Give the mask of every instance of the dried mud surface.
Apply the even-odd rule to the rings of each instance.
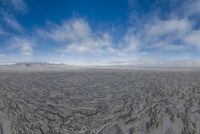
[[[23,71],[19,72],[11,71],[0,71],[0,134],[200,134],[200,71],[152,71],[124,69],[76,69],[78,70],[61,71],[29,72]]]

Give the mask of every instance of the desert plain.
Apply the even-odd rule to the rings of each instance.
[[[16,69],[0,68],[0,134],[200,134],[200,70],[196,69],[135,69],[127,68],[123,69],[119,68],[98,68],[44,69],[20,68]]]

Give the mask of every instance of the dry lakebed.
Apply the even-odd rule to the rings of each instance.
[[[42,69],[38,71],[38,69],[4,69],[0,70],[0,134],[200,134],[200,71],[191,69],[182,70],[170,69],[132,69],[128,68],[124,69],[116,68],[98,68],[66,69]]]

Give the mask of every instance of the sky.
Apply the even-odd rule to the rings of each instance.
[[[125,65],[148,66],[200,66],[200,0],[83,0],[0,0],[0,64],[9,64],[21,62],[39,62],[62,63],[73,65],[81,65],[85,66],[98,65]]]

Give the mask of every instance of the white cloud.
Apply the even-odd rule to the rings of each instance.
[[[176,51],[189,49],[196,48],[200,48],[200,30],[197,30],[193,28],[193,23],[187,19],[178,19],[180,20],[174,19],[169,19],[164,21],[162,20],[157,20],[155,23],[151,24],[146,24],[145,28],[142,34],[143,42],[143,43],[148,44],[153,44],[152,47],[170,51]],[[180,42],[177,44],[173,42],[175,42]]]
[[[24,38],[16,37],[12,39],[11,38],[10,45],[11,47],[15,49],[19,49],[21,54],[25,56],[32,56],[34,51],[33,46],[33,42],[31,40]]]
[[[128,52],[136,51],[141,45],[141,42],[139,38],[135,35],[128,32],[123,38],[122,41],[122,45],[125,46],[122,50],[127,53]]]
[[[174,51],[185,50],[186,48],[187,47],[180,44],[179,45],[167,43],[166,41],[159,41],[161,42],[157,42],[154,46],[155,48],[164,49],[162,50]]]
[[[69,44],[66,48],[66,50],[65,51],[79,53],[87,53],[92,50],[91,49],[90,47],[89,49],[89,47],[85,45],[82,45],[78,44],[80,45],[74,44]]]
[[[184,41],[189,44],[198,47],[196,48],[200,48],[200,31],[198,30],[194,30],[192,31],[182,39],[186,40]]]
[[[68,41],[79,41],[89,38],[90,34],[91,34],[90,32],[90,28],[88,24],[85,20],[81,19],[74,19],[66,21],[59,25],[55,25],[54,27],[50,29],[50,33],[48,34],[49,36],[50,37],[55,40],[59,42]]]
[[[3,20],[4,20],[6,25],[10,27],[10,28],[19,32],[25,31],[24,30],[24,29],[17,21],[14,17],[8,14],[4,13],[3,16]]]
[[[149,35],[147,36],[153,37],[165,35],[172,33],[179,34],[184,34],[190,30],[191,29],[191,25],[189,21],[185,19],[171,19],[167,20],[157,20],[152,24],[147,24],[145,28],[146,32]]]
[[[183,6],[182,13],[184,13],[184,17],[188,17],[187,18],[191,16],[191,15],[198,14],[199,14],[200,10],[200,1],[198,0],[192,0],[188,1],[184,1],[185,3]]]
[[[136,33],[133,39],[135,39],[133,41],[141,45],[136,45],[134,46],[139,46],[139,48],[149,49],[147,48],[153,49],[157,49],[169,51],[180,51],[185,50],[191,47],[193,47],[193,44],[188,45],[188,40],[186,43],[185,39],[193,30],[193,23],[187,19],[182,19],[170,18],[166,20],[158,19],[157,17],[157,19],[149,21],[148,23],[144,24],[143,28],[139,29],[137,29],[137,35]]]
[[[96,32],[93,32],[87,21],[83,19],[79,18],[77,19],[71,19],[67,21],[65,21],[61,24],[59,25],[55,25],[48,30],[40,30],[42,29],[37,30],[37,32],[40,37],[50,39],[56,42],[58,43],[56,44],[65,44],[64,47],[63,49],[62,47],[62,51],[69,53],[95,53],[99,53],[107,51],[111,51],[112,49],[111,50],[112,41],[109,33],[96,34]]]
[[[71,26],[74,32],[77,36],[77,37],[81,39],[88,38],[89,35],[90,37],[91,31],[91,30],[88,23],[84,20],[82,19],[76,19],[78,20],[74,20],[71,22]]]

